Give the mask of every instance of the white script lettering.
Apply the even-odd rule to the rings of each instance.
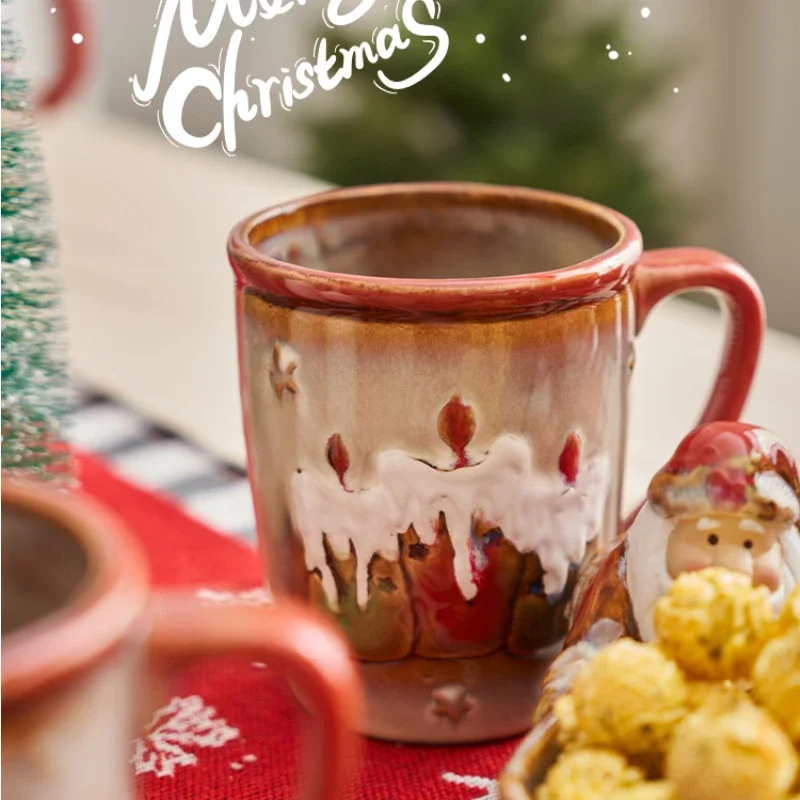
[[[280,76],[260,77],[246,76],[243,86],[237,84],[237,62],[245,30],[259,18],[268,20],[306,4],[307,0],[212,0],[211,16],[202,31],[193,10],[196,0],[162,0],[158,13],[154,45],[144,82],[135,74],[131,80],[133,101],[145,107],[155,99],[161,85],[168,44],[177,18],[183,38],[196,49],[205,49],[214,42],[227,15],[236,27],[218,65],[192,66],[179,73],[165,90],[160,117],[165,136],[176,145],[197,148],[206,147],[220,139],[224,150],[230,154],[236,151],[238,121],[249,122],[257,117],[270,118],[273,112],[272,90],[274,86],[282,109],[289,110],[298,101],[306,99],[317,89],[331,91],[354,74],[390,59],[397,50],[406,50],[416,38],[432,46],[428,62],[414,74],[403,79],[390,79],[381,68],[376,71],[378,84],[393,92],[415,85],[433,72],[442,62],[448,51],[449,39],[445,30],[433,22],[437,17],[439,4],[432,0],[400,0],[397,9],[397,23],[374,30],[372,40],[330,52],[331,46],[325,36],[320,39],[312,57],[298,59],[292,68],[282,68]],[[203,136],[189,134],[184,123],[184,108],[193,90],[205,88],[220,105],[220,120]],[[322,15],[329,25],[341,27],[355,23],[372,8],[375,0],[359,0],[350,11],[341,12],[342,0],[329,0]],[[420,3],[429,17],[427,23],[416,18],[415,11]]]

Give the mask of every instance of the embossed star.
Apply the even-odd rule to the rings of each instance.
[[[433,690],[431,695],[433,703],[433,713],[437,716],[450,718],[455,727],[476,705],[475,700],[469,694],[465,685],[461,683],[453,683],[441,686]]]
[[[272,363],[270,370],[270,380],[276,394],[279,399],[283,397],[284,392],[297,393],[298,387],[294,378],[294,373],[298,366],[296,360],[289,360],[288,363],[282,364],[282,345],[276,341],[273,346]]]

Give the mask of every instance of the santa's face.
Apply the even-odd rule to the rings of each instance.
[[[727,514],[711,514],[703,516],[685,516],[677,519],[669,536],[666,555],[668,575],[673,579],[683,572],[695,571],[714,566],[722,567],[746,574],[752,579],[754,585],[765,585],[772,593],[781,588],[783,555],[781,541],[788,530],[787,524],[771,521],[764,521]]]
[[[646,503],[627,532],[626,579],[635,619],[643,640],[650,641],[654,638],[653,613],[656,604],[679,574],[712,566],[721,566],[749,574],[756,584],[769,587],[774,608],[779,609],[786,595],[800,580],[800,537],[791,524],[750,520],[745,517],[722,513],[704,516],[683,516],[666,519],[656,514],[650,504]]]

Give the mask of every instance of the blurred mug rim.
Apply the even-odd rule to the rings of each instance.
[[[86,570],[72,596],[54,611],[2,637],[2,705],[4,709],[40,693],[51,690],[87,671],[112,654],[142,617],[146,609],[148,586],[147,570],[142,556],[121,523],[97,504],[83,497],[74,496],[67,490],[44,488],[4,477],[2,488],[2,504],[4,508],[11,506],[54,523],[63,535],[76,541],[86,557]]]

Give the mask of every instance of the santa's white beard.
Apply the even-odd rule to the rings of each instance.
[[[673,523],[657,515],[650,505],[646,502],[627,532],[626,576],[633,614],[643,641],[652,641],[655,637],[653,622],[655,604],[670,588],[673,581],[667,570],[667,546]],[[781,586],[772,594],[773,607],[778,611],[786,597],[800,580],[800,538],[793,528],[783,539],[783,578]]]
[[[789,532],[782,537],[783,559],[783,571],[784,577],[780,601],[781,605],[785,598],[800,581],[800,536],[797,529],[792,525]]]
[[[626,578],[634,617],[643,641],[648,642],[654,638],[653,621],[654,607],[659,598],[668,591],[673,581],[667,570],[667,543],[674,524],[656,514],[649,503],[646,502],[627,532],[626,567]]]

